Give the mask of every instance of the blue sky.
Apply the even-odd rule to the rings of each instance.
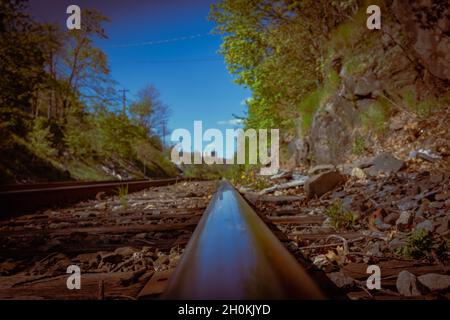
[[[144,0],[66,0],[30,0],[32,14],[38,19],[64,24],[67,17],[65,11],[68,5],[76,4],[82,7],[96,8],[111,19],[110,23],[105,25],[109,40],[97,42],[109,57],[113,78],[130,91],[127,99],[133,99],[138,90],[148,84],[152,84],[161,92],[161,99],[173,109],[168,129],[184,128],[192,130],[194,120],[202,120],[204,129],[211,128],[227,129],[237,127],[226,123],[233,119],[232,114],[243,115],[245,110],[242,101],[252,95],[249,91],[233,83],[224,63],[222,56],[217,53],[221,43],[221,37],[209,34],[215,25],[207,19],[210,6],[214,1],[208,0],[166,0],[162,1]],[[176,39],[187,36],[192,38],[148,45],[133,45],[148,42]]]

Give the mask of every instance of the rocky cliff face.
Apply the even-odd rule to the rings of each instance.
[[[359,143],[365,147],[370,146],[378,139],[376,127],[390,127],[387,123],[396,113],[404,112],[432,96],[439,96],[449,92],[450,68],[450,31],[449,6],[438,5],[443,1],[394,1],[390,6],[392,12],[383,16],[382,31],[367,31],[361,34],[361,40],[356,47],[338,52],[333,60],[362,61],[356,69],[348,63],[333,65],[339,76],[339,86],[318,108],[308,135],[301,137],[295,142],[297,163],[328,164],[343,163],[355,150],[355,144]],[[440,19],[435,20],[425,17],[432,12]],[[422,11],[424,18],[417,13]],[[372,126],[367,124],[374,121]]]
[[[392,10],[395,16],[400,22],[409,40],[408,45],[412,48],[415,55],[432,75],[443,80],[450,80],[450,3],[446,0],[400,0],[395,0],[392,5]]]

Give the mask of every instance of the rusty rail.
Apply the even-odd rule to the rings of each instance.
[[[0,219],[27,213],[31,213],[43,208],[58,207],[66,206],[80,201],[95,198],[98,193],[103,192],[107,194],[113,194],[119,187],[128,186],[128,192],[134,192],[151,187],[163,186],[175,183],[182,180],[181,178],[169,178],[171,179],[149,180],[111,181],[89,182],[62,182],[31,185],[10,186],[10,188],[2,187],[0,190]]]
[[[185,250],[177,267],[169,279],[168,284],[162,298],[169,299],[324,299],[328,298],[324,291],[278,240],[266,225],[238,193],[228,181],[221,181],[216,192]]]
[[[141,182],[149,181],[149,179],[134,179],[132,180],[114,180],[92,181],[63,181],[47,182],[28,184],[8,184],[0,185],[0,192],[5,191],[13,191],[24,190],[37,189],[59,187],[83,185],[88,185],[86,184],[93,185],[102,184],[131,181],[136,182],[143,181]]]

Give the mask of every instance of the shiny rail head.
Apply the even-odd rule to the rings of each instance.
[[[186,248],[176,269],[170,278],[166,290],[162,296],[163,299],[242,299],[246,300],[255,299],[325,299],[326,296],[312,278],[287,250],[229,182],[221,181],[217,190]]]

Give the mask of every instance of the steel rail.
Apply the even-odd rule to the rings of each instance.
[[[169,279],[166,289],[162,296],[163,299],[287,299],[328,299],[327,295],[311,276],[287,250],[229,182],[221,180],[218,189],[193,234],[175,270]]]
[[[113,194],[120,187],[128,186],[128,192],[136,192],[148,188],[173,184],[185,180],[181,178],[169,178],[171,179],[149,180],[111,181],[95,182],[64,182],[52,184],[42,184],[32,185],[27,188],[23,186],[15,188],[14,185],[10,190],[4,189],[0,190],[0,219],[23,214],[31,213],[43,208],[60,207],[66,206],[80,201],[95,198],[100,191],[109,194]]]
[[[35,189],[70,186],[73,186],[90,184],[93,185],[98,184],[117,183],[122,182],[126,183],[127,181],[131,182],[144,181],[149,181],[149,179],[135,179],[131,180],[113,180],[91,181],[79,181],[81,180],[73,181],[66,181],[44,182],[28,184],[8,184],[0,185],[0,192],[5,191],[26,190]]]

